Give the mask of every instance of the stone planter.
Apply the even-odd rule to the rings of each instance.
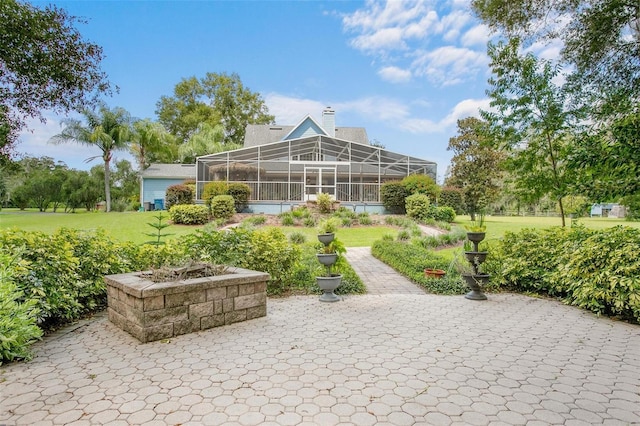
[[[329,244],[334,240],[335,234],[333,233],[326,233],[324,234],[318,234],[318,236],[317,237],[320,242],[325,245],[325,246]]]
[[[487,300],[486,295],[482,291],[482,286],[488,284],[490,275],[486,274],[462,274],[463,279],[471,291],[465,295],[465,298],[472,300]]]
[[[319,262],[320,263],[325,266],[330,266],[336,263],[338,255],[336,253],[333,253],[329,254],[318,254],[316,255]]]
[[[316,277],[317,283],[319,287],[323,292],[319,300],[323,302],[335,302],[341,300],[334,292],[341,284],[342,275],[336,274],[331,274],[331,276],[320,276]]]
[[[488,252],[467,251],[466,250],[465,255],[465,256],[468,262],[469,262],[473,265],[478,265],[484,263],[486,259]]]
[[[266,290],[269,274],[240,268],[228,268],[228,274],[157,283],[143,277],[140,272],[105,276],[104,280],[107,286],[108,316],[110,321],[142,342],[150,342],[223,325],[266,316]]]

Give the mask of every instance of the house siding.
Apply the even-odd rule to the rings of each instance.
[[[154,199],[160,199],[165,200],[166,191],[169,186],[183,183],[185,179],[152,178],[143,178],[142,205],[146,202],[154,203]]]

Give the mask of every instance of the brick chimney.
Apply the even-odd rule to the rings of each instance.
[[[328,132],[329,136],[335,137],[335,111],[331,107],[327,107],[323,110],[322,117],[322,125],[324,129]]]

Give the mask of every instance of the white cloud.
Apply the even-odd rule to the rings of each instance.
[[[482,24],[481,25],[477,25],[466,31],[464,35],[462,36],[461,41],[464,46],[472,46],[476,45],[484,47],[487,43],[491,37],[490,30],[486,25]]]
[[[321,116],[321,112],[325,107],[330,106],[320,101],[293,97],[275,93],[269,93],[264,98],[270,113],[274,115],[276,123],[286,125],[291,125],[297,123],[308,114],[317,117]]]
[[[456,125],[458,119],[471,116],[479,117],[479,109],[489,109],[489,99],[466,99],[459,102],[443,117],[437,121],[413,115],[410,106],[398,100],[384,97],[373,96],[351,100],[331,103],[337,114],[352,113],[362,117],[366,121],[383,125],[401,132],[406,132],[414,134],[430,134],[448,132]],[[322,110],[328,105],[319,101],[292,97],[275,93],[271,93],[265,97],[270,112],[276,115],[279,124],[295,124],[308,114],[320,118]],[[428,105],[423,102],[416,102],[416,106],[421,107]]]
[[[384,80],[394,83],[402,83],[407,82],[411,80],[411,71],[403,69],[393,66],[389,66],[383,68],[378,71],[378,75]]]
[[[351,14],[343,16],[343,28],[352,35],[349,42],[352,47],[364,53],[376,57],[374,62],[382,64],[378,73],[382,80],[394,83],[405,81],[412,75],[426,77],[431,83],[442,86],[454,85],[476,77],[488,63],[485,52],[485,47],[490,35],[488,29],[473,17],[468,0],[450,0],[442,2],[382,0],[378,1],[368,0],[363,7]]]
[[[415,74],[425,76],[435,83],[444,86],[456,84],[476,75],[483,68],[487,66],[488,62],[488,58],[485,53],[461,47],[448,46],[444,46],[431,51],[419,52],[418,57],[412,65]]]

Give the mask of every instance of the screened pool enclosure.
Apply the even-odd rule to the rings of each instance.
[[[322,134],[316,134],[250,146],[236,150],[203,156],[197,159],[197,199],[201,200],[203,187],[207,182],[223,180],[247,184],[251,189],[250,202],[302,202],[315,200],[317,193],[329,193],[337,201],[349,203],[380,203],[380,184],[392,180],[399,180],[411,174],[426,174],[436,179],[436,163],[390,151],[363,143],[353,142]]]

